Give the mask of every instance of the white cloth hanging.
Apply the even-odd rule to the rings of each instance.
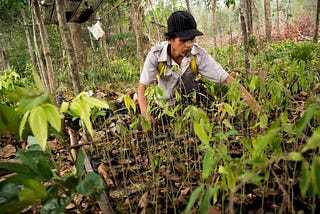
[[[88,26],[88,30],[92,33],[96,40],[97,40],[102,37],[103,37],[103,36],[105,33],[101,26],[100,21],[97,21],[94,25],[90,27],[91,26]]]

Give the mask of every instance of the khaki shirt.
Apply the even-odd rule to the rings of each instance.
[[[145,85],[149,85],[154,84],[154,80],[155,80],[158,73],[158,62],[163,62],[164,66],[166,66],[166,72],[162,75],[159,76],[158,83],[159,88],[164,91],[164,96],[162,97],[168,101],[169,105],[173,105],[175,102],[175,94],[176,90],[180,88],[182,84],[187,84],[186,82],[182,83],[182,79],[195,79],[194,75],[191,69],[190,63],[193,55],[196,57],[197,70],[200,75],[210,81],[218,83],[222,83],[227,78],[228,74],[222,67],[219,63],[218,63],[201,47],[195,43],[189,56],[184,57],[182,61],[180,66],[167,54],[168,42],[163,42],[160,44],[152,47],[146,58],[140,78],[140,83]]]

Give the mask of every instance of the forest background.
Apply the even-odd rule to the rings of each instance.
[[[263,211],[290,213],[297,211],[308,213],[319,213],[320,182],[319,127],[320,110],[319,85],[320,72],[319,22],[320,6],[319,0],[170,0],[149,1],[145,0],[42,0],[20,1],[0,0],[0,113],[1,149],[0,210],[29,212],[73,211],[110,213],[112,209],[118,213],[152,212],[159,213],[179,213],[196,209],[203,213],[213,209],[228,213],[236,212]],[[197,42],[202,46],[231,74],[236,77],[236,83],[228,90],[214,84],[206,83],[214,98],[208,114],[192,106],[185,109],[166,110],[165,114],[175,119],[173,124],[157,129],[159,133],[146,131],[151,127],[137,112],[135,93],[144,59],[151,46],[163,42],[167,17],[175,10],[188,10],[195,16],[199,28],[205,35],[197,38]],[[265,113],[254,116],[236,92],[239,81],[254,95]],[[83,169],[87,157],[82,147],[90,155],[91,165],[100,176]],[[88,29],[98,24],[105,33],[97,39]],[[148,98],[157,97],[158,89],[150,87]],[[107,196],[103,203],[99,194],[106,189]],[[95,207],[95,201],[99,201],[100,208]],[[142,133],[137,127],[140,122]],[[65,151],[68,158],[61,156]]]
[[[63,84],[68,85],[73,81],[73,91],[79,92],[80,88],[89,87],[95,88],[103,82],[111,82],[118,81],[116,77],[137,78],[145,56],[151,46],[163,40],[166,29],[166,21],[171,12],[177,10],[189,10],[195,15],[199,29],[205,33],[205,37],[200,37],[197,41],[216,54],[218,48],[233,44],[241,45],[241,28],[239,16],[240,1],[127,1],[85,1],[81,3],[77,1],[67,1],[66,10],[73,17],[68,17],[70,33],[61,33],[57,25],[58,20],[53,1],[41,1],[40,7],[35,7],[38,1],[31,1],[31,5],[26,1],[8,1],[4,0],[0,2],[1,8],[1,40],[0,69],[11,68],[18,69],[20,74],[23,74],[28,64],[38,68],[45,82],[52,90]],[[272,41],[272,39],[300,39],[312,39],[315,34],[316,27],[317,1],[289,0],[279,0],[275,1],[243,1],[247,23],[247,30],[253,46],[262,41]],[[90,33],[88,27],[94,24],[99,20],[106,34],[97,41]],[[117,66],[128,66],[123,75],[115,71]],[[70,51],[66,51],[71,49],[75,58],[69,59]],[[70,39],[63,39],[64,35],[70,35]],[[68,41],[63,47],[64,40]],[[64,78],[71,75],[73,78]],[[76,59],[76,63],[70,62]],[[31,16],[32,11],[36,14]],[[84,84],[89,81],[89,85]]]

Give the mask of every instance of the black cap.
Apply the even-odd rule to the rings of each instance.
[[[173,13],[172,13],[168,19],[167,23],[168,25],[168,32],[164,34],[168,36],[174,36],[178,37],[183,40],[188,40],[200,35],[204,34],[198,30],[197,29],[197,25],[195,20],[191,13],[190,13],[186,11],[177,11]]]

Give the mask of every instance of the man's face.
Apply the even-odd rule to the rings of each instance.
[[[187,40],[181,40],[180,38],[176,37],[175,39],[171,39],[168,41],[171,46],[171,55],[175,58],[182,58],[190,54],[195,41],[195,38],[194,38]]]

